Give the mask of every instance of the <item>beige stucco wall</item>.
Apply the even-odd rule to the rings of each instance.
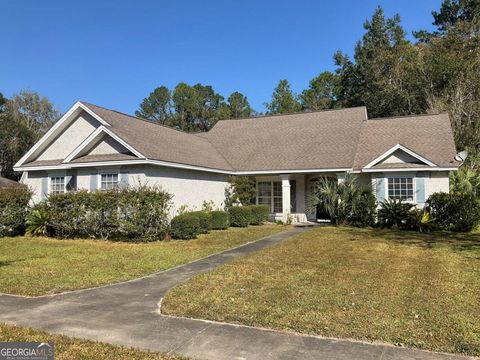
[[[63,159],[67,156],[84,140],[100,125],[97,120],[96,120],[88,114],[83,111],[74,122],[69,126],[38,156],[36,160],[48,160]]]
[[[449,173],[447,172],[432,172],[428,181],[427,187],[426,189],[427,197],[434,193],[439,192],[444,192],[448,193],[449,191]]]
[[[391,155],[381,162],[379,163],[417,163],[418,159],[401,150],[396,150],[396,151],[391,154]]]
[[[91,155],[111,154],[124,153],[128,153],[128,150],[111,137],[107,135],[106,135],[98,142],[88,154]]]
[[[138,185],[139,183],[151,185],[157,185],[168,192],[173,195],[172,203],[173,203],[171,214],[175,215],[179,207],[183,205],[188,205],[190,209],[201,209],[202,205],[204,201],[213,201],[215,207],[223,209],[225,198],[225,188],[227,185],[227,175],[195,171],[191,170],[156,166],[142,165],[137,166],[132,166],[101,168],[79,168],[75,170],[76,174],[77,189],[90,189],[91,174],[106,172],[128,173],[128,177],[129,185]],[[49,177],[55,174],[59,174],[58,170],[47,172],[30,172],[23,180],[24,183],[31,187],[34,192],[33,202],[37,202],[41,200],[42,182],[42,177]]]

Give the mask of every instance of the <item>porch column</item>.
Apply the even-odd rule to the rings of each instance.
[[[282,219],[283,223],[288,221],[288,216],[290,213],[291,206],[290,189],[290,176],[288,175],[280,175],[280,176],[282,183]]]

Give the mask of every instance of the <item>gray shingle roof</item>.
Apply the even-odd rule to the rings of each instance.
[[[400,144],[420,155],[440,167],[454,167],[459,165],[454,159],[456,153],[452,130],[449,118],[447,114],[440,114],[438,115],[433,115],[411,116],[368,120],[363,123],[360,134],[354,164],[354,169],[360,169],[396,145]]]
[[[18,187],[23,187],[26,186],[15,181],[2,177],[0,177],[0,188]]]
[[[447,114],[403,117],[367,120],[366,107],[361,107],[314,112],[219,121],[209,132],[192,134],[184,132],[91,104],[82,103],[111,125],[110,130],[149,159],[222,170],[247,172],[251,171],[343,169],[360,169],[399,143],[441,167],[455,167],[459,164],[454,160],[455,148],[450,122]],[[86,156],[73,161],[82,162],[99,160]],[[101,160],[120,160],[104,156]],[[26,165],[42,165],[38,161]],[[392,165],[394,169],[400,165]]]

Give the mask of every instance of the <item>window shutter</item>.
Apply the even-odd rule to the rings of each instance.
[[[416,201],[419,205],[425,203],[426,199],[426,174],[417,174],[415,181],[415,189]]]
[[[98,188],[98,174],[96,173],[92,173],[90,176],[90,191],[96,191]]]
[[[75,185],[76,180],[74,175],[68,175],[64,177],[66,178],[65,179],[66,191],[74,191],[76,187],[76,183]]]
[[[382,177],[378,177],[377,179],[376,177],[376,198],[379,203],[385,200],[385,183],[386,179]]]
[[[47,198],[48,194],[48,176],[46,177],[42,177],[41,180],[41,198],[42,200]]]
[[[129,179],[129,173],[127,172],[123,172],[119,174],[119,184],[121,188],[123,188],[128,187],[129,183],[128,181]]]

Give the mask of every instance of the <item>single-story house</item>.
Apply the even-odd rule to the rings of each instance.
[[[273,217],[284,220],[289,216],[300,222],[315,219],[318,214],[307,211],[306,201],[313,182],[322,175],[341,181],[347,173],[357,173],[362,184],[371,185],[378,201],[388,198],[398,198],[422,206],[430,194],[441,191],[449,192],[449,172],[457,170],[459,163],[454,159],[456,152],[449,116],[445,114],[368,119],[365,106],[343,109],[219,121],[210,131],[203,133],[187,133],[92,104],[78,102],[15,164],[15,170],[24,172],[20,181],[34,190],[34,201],[38,201],[50,194],[68,192],[76,189],[101,190],[139,182],[160,186],[173,195],[173,213],[182,205],[199,209],[204,201],[212,201],[217,207],[223,207],[229,175],[246,175],[255,177],[257,184],[257,203],[269,206]]]

